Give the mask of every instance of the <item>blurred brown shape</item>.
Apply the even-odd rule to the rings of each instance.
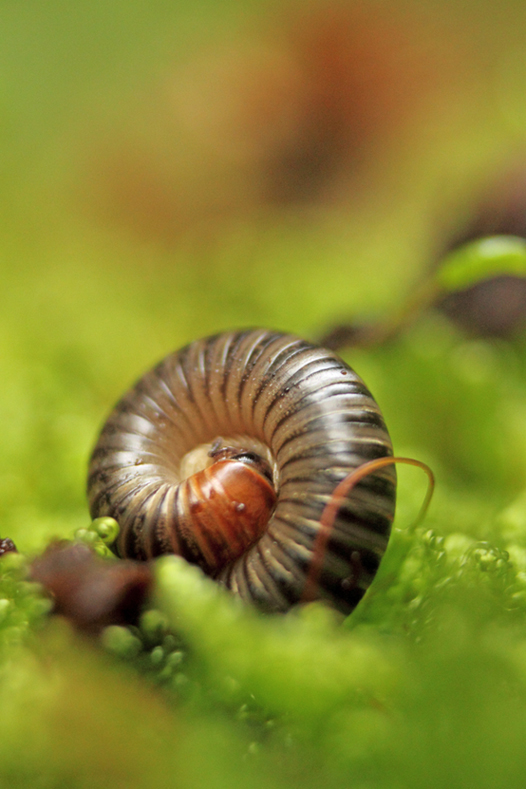
[[[54,601],[54,613],[64,616],[79,630],[93,634],[112,624],[135,624],[152,585],[152,572],[146,564],[127,561],[107,561],[97,556],[84,544],[55,543],[31,564],[30,579],[42,584]]]
[[[88,186],[91,194],[88,198],[88,207],[104,219],[105,223],[126,226],[139,236],[158,238],[168,238],[180,231],[179,223],[184,213],[179,203],[177,191],[160,169],[154,158],[148,156],[147,152],[134,151],[131,147],[125,145],[119,150],[111,150],[99,153],[95,157],[89,178]],[[95,204],[91,205],[93,199]]]
[[[469,288],[443,297],[437,304],[438,308],[469,333],[481,336],[509,337],[524,329],[526,322],[526,279],[509,275],[484,280]],[[512,235],[526,238],[526,157],[521,157],[486,186],[471,218],[448,245],[446,253],[463,244],[481,237],[496,235]]]
[[[369,148],[378,142],[392,136],[397,126],[419,103],[431,86],[432,60],[419,45],[418,24],[413,30],[407,19],[397,18],[366,4],[349,7],[334,3],[314,7],[291,19],[286,27],[286,40],[301,72],[305,86],[299,120],[288,146],[270,153],[267,177],[267,199],[280,203],[316,199],[323,195],[323,190],[342,169],[351,174],[353,169],[360,168]]]
[[[440,300],[437,305],[447,316],[469,333],[479,336],[508,338],[524,329],[526,322],[526,279],[511,276],[502,276],[482,281],[470,288],[447,296]]]
[[[366,347],[372,344],[374,345],[377,333],[378,324],[371,323],[349,324],[341,323],[343,324],[337,324],[325,330],[325,332],[316,339],[321,346],[331,350],[336,350],[347,347]]]
[[[445,67],[422,20],[392,9],[365,4],[348,5],[331,2],[296,7],[259,21],[259,28],[196,54],[187,63],[172,70],[152,90],[121,135],[91,159],[87,201],[105,222],[119,224],[142,236],[169,242],[191,227],[224,222],[227,218],[247,216],[260,210],[348,201],[364,187],[363,175],[374,156],[380,155],[402,126],[445,77]]]

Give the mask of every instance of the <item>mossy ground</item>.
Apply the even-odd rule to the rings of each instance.
[[[5,787],[343,787],[523,787],[526,773],[526,351],[522,338],[509,342],[468,338],[437,314],[427,314],[389,346],[344,355],[368,383],[383,410],[397,453],[425,460],[436,471],[437,492],[424,525],[410,529],[426,488],[418,470],[399,468],[400,488],[395,530],[377,578],[360,607],[345,621],[316,604],[284,617],[263,617],[240,605],[178,560],[165,560],[158,568],[155,610],[136,632],[107,632],[101,645],[74,634],[65,623],[49,619],[38,588],[26,582],[16,557],[3,557],[0,584],[0,778]],[[0,348],[0,537],[10,536],[25,555],[37,553],[54,537],[69,538],[89,521],[84,495],[87,458],[102,419],[127,386],[162,356],[190,340],[227,328],[263,324],[312,337],[343,316],[366,317],[394,310],[442,245],[438,230],[460,226],[477,185],[524,142],[523,63],[524,12],[520,4],[477,4],[426,6],[428,17],[436,20],[439,51],[448,52],[439,30],[454,32],[454,55],[466,67],[457,86],[434,94],[402,131],[386,139],[380,162],[368,162],[369,186],[358,198],[277,210],[267,206],[232,212],[203,234],[203,219],[171,238],[95,217],[82,190],[84,148],[91,154],[95,140],[120,139],[128,126],[149,127],[145,119],[136,120],[134,91],[147,92],[171,62],[191,62],[193,51],[243,26],[239,10],[165,8],[163,3],[43,3],[35,1],[2,9],[10,44],[3,52],[4,68],[2,145],[10,154],[2,196]],[[275,8],[250,10],[270,24]]]

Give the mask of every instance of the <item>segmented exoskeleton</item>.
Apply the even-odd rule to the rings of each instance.
[[[392,455],[391,442],[380,410],[360,377],[334,353],[290,335],[264,330],[249,330],[216,335],[193,343],[165,358],[120,400],[104,426],[91,459],[88,485],[91,517],[110,515],[118,520],[121,531],[114,547],[118,555],[146,560],[164,553],[178,553],[201,567],[229,589],[266,611],[284,611],[301,599],[323,510],[337,484],[357,467],[372,459]],[[356,485],[337,514],[323,558],[317,593],[344,612],[352,610],[368,588],[384,552],[394,514],[396,478],[393,465],[371,473]]]

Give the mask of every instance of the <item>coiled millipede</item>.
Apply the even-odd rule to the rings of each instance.
[[[91,458],[88,487],[91,516],[114,516],[121,528],[113,550],[120,556],[146,560],[164,553],[176,553],[199,565],[228,589],[266,611],[285,611],[302,599],[320,526],[320,518],[338,483],[369,460],[392,456],[391,442],[378,406],[361,379],[338,355],[290,335],[264,330],[250,330],[216,335],[193,343],[172,354],[140,379],[116,406],[104,426]],[[386,547],[394,514],[396,478],[392,464],[378,469],[361,479],[338,509],[318,572],[316,595],[346,613],[353,609],[371,583]]]

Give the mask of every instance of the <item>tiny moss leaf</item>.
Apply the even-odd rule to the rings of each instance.
[[[447,292],[452,292],[472,286],[481,280],[496,276],[507,275],[526,276],[526,240],[513,236],[494,236],[476,240],[456,249],[445,258],[437,276],[437,280],[441,289]]]

